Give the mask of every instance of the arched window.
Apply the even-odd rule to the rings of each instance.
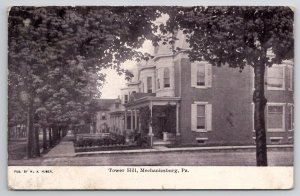
[[[165,68],[164,71],[164,85],[165,89],[166,87],[170,87],[170,73],[169,68]]]

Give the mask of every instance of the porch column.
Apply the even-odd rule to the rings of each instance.
[[[127,111],[125,108],[124,115],[124,130],[126,134],[127,126]]]
[[[134,127],[136,131],[137,128],[137,110],[135,108],[134,112],[135,116],[135,126]]]
[[[133,118],[133,110],[129,111],[131,112],[130,115],[131,122],[131,126],[130,126],[132,133],[134,131]]]
[[[153,137],[152,122],[152,115],[153,117],[152,112],[152,108],[153,110],[152,105],[152,101],[150,101],[150,115],[149,130],[150,142],[150,146],[153,146]]]
[[[179,111],[180,105],[178,102],[176,105],[176,135],[179,136],[180,135],[179,128]]]
[[[139,119],[138,128],[138,132],[141,133],[141,121],[140,110],[139,113]]]
[[[114,122],[114,132],[116,132],[116,116],[113,116]]]

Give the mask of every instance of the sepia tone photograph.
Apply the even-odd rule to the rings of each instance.
[[[8,10],[8,166],[252,166],[257,167],[278,166],[293,167],[294,111],[294,11],[291,7],[275,6],[195,6],[191,7],[169,6],[79,6],[75,7],[61,6],[37,7],[15,6]],[[143,168],[137,168],[141,173]]]

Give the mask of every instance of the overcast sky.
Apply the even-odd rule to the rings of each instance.
[[[101,90],[102,94],[101,98],[106,99],[113,99],[117,98],[120,94],[120,89],[126,86],[126,82],[125,77],[124,75],[120,76],[115,71],[111,69],[108,69],[103,72],[107,74],[106,78],[106,82]],[[146,41],[143,46],[139,51],[144,52],[146,52],[152,54],[153,52],[153,47],[151,42],[150,41]],[[128,69],[132,69],[136,67],[136,62],[132,61],[127,61],[121,66],[124,68]]]

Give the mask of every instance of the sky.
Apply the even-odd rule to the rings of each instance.
[[[106,81],[102,89],[101,90],[101,94],[102,92],[101,98],[106,99],[113,99],[118,98],[121,92],[120,89],[126,87],[126,83],[125,76],[123,75],[119,76],[113,69],[106,69],[108,70],[104,70],[103,73],[107,74],[106,79]],[[152,54],[153,52],[153,47],[151,42],[146,40],[141,49],[138,51],[145,52]],[[126,61],[126,62],[122,64],[122,68],[131,69],[136,68],[136,62],[132,61]]]
[[[120,76],[113,70],[112,69],[108,69],[103,72],[107,74],[105,83],[101,90],[102,96],[101,94],[101,98],[106,99],[113,99],[118,98],[118,97],[121,93],[120,89],[126,87],[126,82],[125,77],[124,75]],[[154,49],[151,41],[147,40],[146,40],[143,45],[138,51],[147,53],[152,54]],[[132,61],[126,61],[126,62],[122,64],[122,68],[131,69],[137,68],[136,67],[136,62]],[[154,23],[165,23],[168,18],[168,15],[164,14],[162,16],[154,21]]]

